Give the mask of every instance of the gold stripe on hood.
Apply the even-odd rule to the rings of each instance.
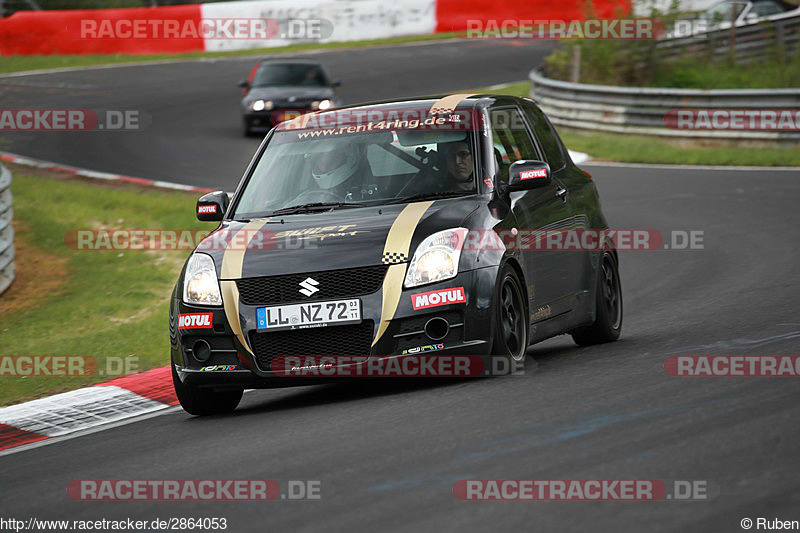
[[[242,276],[242,268],[245,254],[250,243],[259,230],[269,222],[270,218],[254,219],[246,224],[231,236],[230,242],[224,253],[220,273],[220,279],[240,279]],[[235,236],[244,231],[245,241],[241,242]]]
[[[454,94],[441,98],[434,103],[429,111],[431,114],[452,113],[461,101],[474,95],[470,94],[465,94]]]
[[[408,204],[395,220],[390,229],[386,239],[383,256],[403,256],[408,257],[412,237],[419,222],[428,208],[432,205],[433,201]],[[407,263],[394,264],[389,267],[382,286],[382,300],[381,319],[372,346],[376,344],[386,330],[396,311],[400,298],[406,272]]]
[[[233,235],[223,256],[220,271],[220,281],[223,304],[226,317],[231,328],[239,341],[249,353],[254,354],[243,332],[239,310],[239,292],[235,280],[242,278],[242,271],[245,254],[254,236],[269,222],[268,218],[253,220],[246,224]],[[244,240],[235,239],[240,232],[244,232]]]

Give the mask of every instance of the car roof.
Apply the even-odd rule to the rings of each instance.
[[[457,109],[466,110],[483,109],[493,103],[498,99],[516,101],[524,100],[519,97],[509,95],[491,94],[458,94],[423,96],[414,98],[398,99],[356,104],[339,107],[329,110],[309,113],[283,123],[284,129],[288,124],[305,125],[310,117],[323,117],[344,110],[379,110],[384,112],[399,111],[410,111],[435,110],[439,113],[453,112]],[[525,98],[525,102],[536,103],[532,99]]]
[[[434,108],[445,110],[462,109],[470,109],[483,106],[498,98],[508,99],[519,99],[510,95],[484,94],[458,94],[443,94],[401,99],[392,99],[353,104],[337,108],[330,111],[342,109],[377,108],[385,110],[417,109]]]
[[[259,61],[259,65],[280,64],[295,64],[314,65],[321,66],[320,62],[315,60],[302,58],[297,59],[293,58],[271,58],[269,59],[264,59]]]

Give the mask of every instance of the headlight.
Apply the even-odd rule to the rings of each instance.
[[[213,259],[208,255],[200,253],[194,253],[189,259],[184,277],[183,290],[183,303],[192,304],[216,306],[222,305],[222,300]]]
[[[249,106],[252,111],[258,111],[269,110],[273,108],[273,102],[266,100],[255,100],[250,103]]]
[[[404,286],[408,288],[452,278],[458,274],[458,265],[464,240],[468,230],[464,228],[456,228],[438,232],[424,239],[415,252],[409,267]]]
[[[311,104],[312,109],[325,110],[326,110],[332,107],[333,103],[331,100],[325,99],[326,100],[317,101],[313,101]]]

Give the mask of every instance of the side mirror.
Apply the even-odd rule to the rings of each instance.
[[[242,79],[238,84],[237,86],[241,88],[247,89],[251,86],[250,85],[247,79]]]
[[[549,165],[545,162],[532,160],[520,160],[513,163],[509,169],[509,178],[507,190],[512,191],[518,191],[534,189],[548,186],[551,182],[551,173]]]
[[[331,83],[331,87],[337,88],[341,86],[341,82],[340,80],[336,80]]]
[[[196,215],[198,220],[203,221],[222,221],[229,204],[229,198],[226,192],[220,191],[216,191],[207,194],[198,199],[196,206]]]

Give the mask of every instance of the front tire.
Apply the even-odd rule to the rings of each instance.
[[[616,257],[610,252],[606,251],[602,255],[595,292],[595,305],[596,309],[595,322],[590,326],[572,332],[573,339],[578,345],[586,346],[616,341],[621,333],[623,313],[622,292]]]
[[[212,389],[204,389],[181,382],[173,363],[172,370],[173,385],[178,399],[183,409],[188,413],[197,416],[206,416],[230,413],[236,409],[243,395],[243,390],[225,391],[219,392]]]
[[[493,357],[499,357],[504,360],[509,370],[513,372],[524,368],[527,352],[529,338],[528,317],[524,293],[522,285],[516,272],[507,262],[501,268],[495,290],[495,308],[494,317],[495,323],[492,349],[491,353]],[[495,362],[491,360],[493,374],[496,368]]]

